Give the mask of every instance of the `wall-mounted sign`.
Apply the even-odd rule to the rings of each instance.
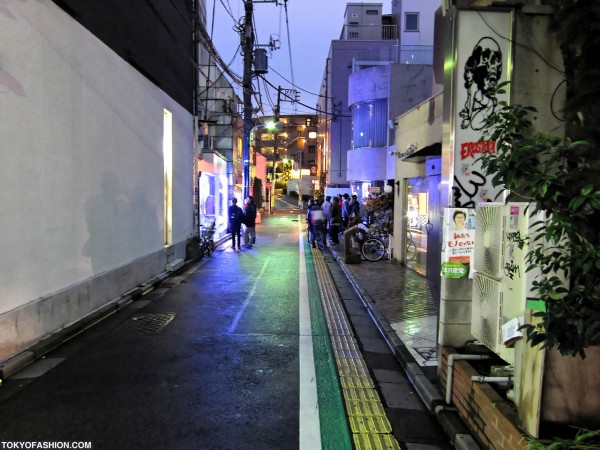
[[[443,239],[442,254],[442,261],[441,276],[447,278],[459,278],[467,276],[472,278],[472,262],[475,246],[475,208],[444,208],[444,215]]]

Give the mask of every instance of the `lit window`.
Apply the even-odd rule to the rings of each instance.
[[[419,13],[417,12],[413,12],[409,13],[405,13],[405,31],[410,32],[414,32],[419,31]]]
[[[173,167],[173,135],[172,114],[168,110],[164,109],[163,128],[163,150],[164,172],[164,245],[168,246],[172,245],[173,234],[172,231],[173,226],[172,222],[173,218],[172,191]]]

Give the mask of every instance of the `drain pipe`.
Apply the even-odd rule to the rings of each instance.
[[[452,394],[453,377],[454,365],[454,361],[459,360],[487,360],[492,358],[488,355],[468,354],[460,354],[456,353],[448,355],[448,369],[446,387],[446,402],[449,406],[451,404]]]
[[[513,378],[511,377],[504,377],[482,376],[476,375],[471,377],[471,380],[480,383],[505,383],[512,382]]]

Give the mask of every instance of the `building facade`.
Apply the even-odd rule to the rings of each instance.
[[[431,96],[434,89],[432,66],[433,44],[433,16],[438,2],[408,2],[392,2],[392,14],[382,15],[382,3],[349,3],[346,8],[345,23],[340,39],[332,42],[321,91],[321,99],[318,108],[321,112],[320,131],[325,138],[323,146],[323,170],[327,173],[326,182],[329,187],[348,187],[363,199],[371,186],[381,186],[393,181],[395,168],[393,159],[395,131],[394,118]]]
[[[59,2],[9,2],[0,15],[0,37],[2,52],[0,79],[3,89],[0,128],[3,179],[6,187],[2,191],[2,259],[0,271],[3,288],[0,300],[0,361],[8,359],[42,338],[100,309],[118,297],[183,260],[188,237],[194,233],[193,180],[196,147],[195,124],[196,55],[193,28],[203,14],[203,3],[178,0],[157,5],[135,5],[111,0],[100,3],[63,0]]]

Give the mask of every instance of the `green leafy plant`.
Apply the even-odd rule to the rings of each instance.
[[[508,200],[531,201],[530,213],[541,213],[545,217],[534,224],[535,233],[524,238],[520,245],[528,245],[528,270],[539,269],[542,275],[533,283],[533,290],[545,304],[545,310],[534,313],[541,319],[540,323],[524,325],[528,340],[534,345],[542,344],[547,348],[556,348],[564,355],[584,355],[586,347],[600,344],[600,197],[600,178],[594,164],[597,159],[597,148],[584,141],[575,141],[532,130],[528,115],[534,108],[499,102],[499,109],[488,119],[483,138],[496,141],[495,151],[481,155],[482,168],[492,179],[493,184],[509,191]],[[497,86],[498,93],[503,93],[504,84]]]
[[[253,187],[254,199],[256,206],[257,210],[263,207],[263,201],[264,203],[263,194],[263,184],[261,179],[256,177],[255,177],[253,181]]]
[[[572,439],[564,439],[558,438],[547,444],[541,442],[536,440],[531,440],[528,444],[528,450],[585,450],[600,449],[600,430],[591,431],[582,429],[577,432],[576,436]]]

